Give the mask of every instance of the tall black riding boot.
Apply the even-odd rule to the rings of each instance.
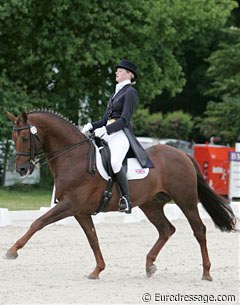
[[[125,171],[124,172],[123,166],[119,172],[115,174],[117,182],[119,186],[120,190],[122,196],[119,203],[119,211],[122,212],[129,213],[130,215],[131,211],[132,207],[131,207],[129,191],[128,182]]]

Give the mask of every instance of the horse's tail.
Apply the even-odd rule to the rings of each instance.
[[[208,184],[205,180],[202,174],[199,166],[196,160],[192,156],[188,155],[192,162],[196,170],[197,176],[197,183],[198,193],[199,199],[202,204],[208,213],[211,217],[216,227],[217,227],[222,231],[230,232],[235,230],[236,222],[236,218],[233,212],[226,199],[218,194],[213,190],[212,190]]]

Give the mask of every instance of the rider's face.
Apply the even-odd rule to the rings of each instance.
[[[119,83],[126,80],[130,80],[134,77],[133,76],[132,72],[131,72],[127,70],[122,68],[118,68],[115,73],[116,77],[116,81]]]

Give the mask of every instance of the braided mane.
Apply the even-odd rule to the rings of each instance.
[[[71,121],[66,117],[65,117],[61,114],[53,110],[49,109],[34,109],[32,110],[31,110],[27,113],[30,114],[39,113],[43,113],[51,115],[60,119],[67,123],[79,131],[80,131],[78,127],[75,123]]]

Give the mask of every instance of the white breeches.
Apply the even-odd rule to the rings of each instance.
[[[111,154],[111,165],[114,173],[118,173],[120,170],[122,166],[123,161],[127,153],[130,146],[129,141],[126,135],[123,130],[119,131],[111,134],[112,135],[104,134],[103,138],[108,144]]]

